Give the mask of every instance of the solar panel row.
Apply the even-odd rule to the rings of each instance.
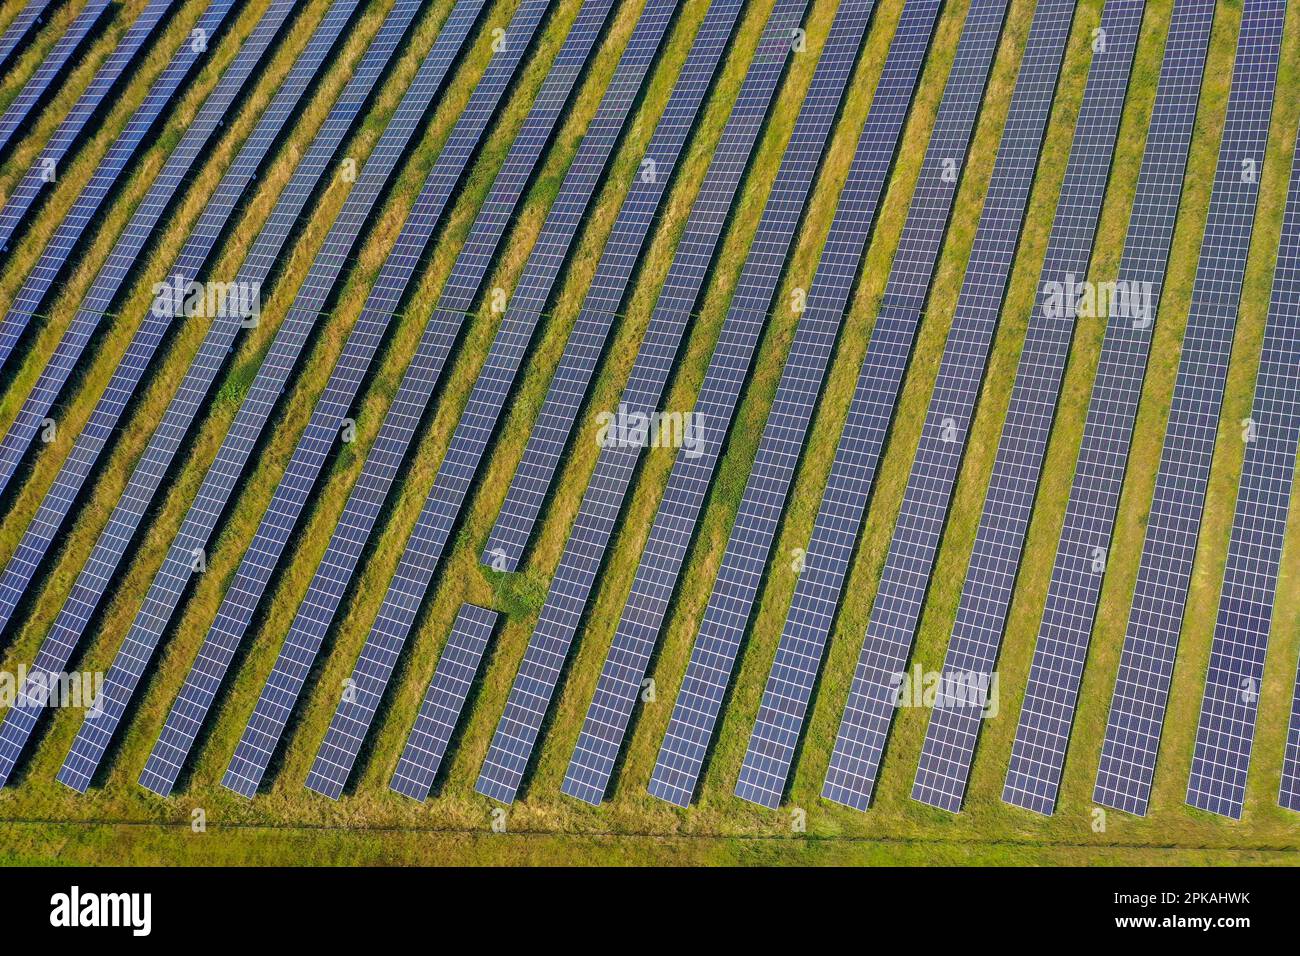
[[[70,67],[74,57],[110,6],[108,0],[89,0],[28,81],[0,116],[0,156],[6,150],[54,85]]]
[[[43,21],[45,12],[54,0],[29,0],[28,4],[13,19],[0,37],[0,68],[6,67],[22,46],[27,38],[32,35]]]
[[[618,407],[628,420],[646,419],[658,409],[687,326],[694,313],[732,205],[789,58],[796,45],[807,4],[804,0],[778,0],[771,14],[690,213]],[[513,801],[543,721],[643,448],[635,436],[614,436],[604,442],[573,527],[476,784],[476,791],[506,803]]]
[[[207,563],[201,560],[208,542],[313,329],[328,304],[352,252],[410,142],[421,129],[482,10],[484,0],[459,0],[353,185],[291,306],[180,528],[134,622],[105,679],[100,711],[83,725],[59,779],[78,790],[85,790],[192,576]]]
[[[401,304],[417,264],[421,261],[456,187],[512,81],[549,5],[549,0],[534,7],[520,6],[498,52],[490,63],[435,164],[352,332],[218,613],[209,639],[231,649],[242,640],[251,618],[343,424],[391,318]],[[232,760],[225,784],[246,796],[253,796],[323,641],[324,631],[296,619],[282,646]],[[541,154],[606,21],[612,0],[586,0],[518,136]]]
[[[388,414],[301,607],[293,630],[312,628],[322,637],[332,620],[429,403],[468,310],[478,294],[494,249],[514,205],[489,198],[455,268]],[[563,211],[562,229],[574,230],[591,198],[646,79],[678,6],[678,0],[651,0],[644,7],[556,199],[555,208]],[[379,630],[367,641],[308,776],[306,787],[336,799],[340,795],[388,682],[405,637],[397,635],[390,643]],[[520,142],[519,173],[532,169],[529,157],[541,152]],[[517,177],[497,180],[503,189],[523,189]],[[559,248],[552,238],[544,248]]]
[[[462,605],[441,654],[433,677],[390,784],[392,790],[420,801],[428,797],[457,725],[467,697],[476,677],[497,618],[497,613],[468,603]]]
[[[358,690],[355,703],[341,702],[335,720],[359,739],[361,723],[368,725],[411,628],[502,411],[537,324],[635,97],[629,86],[589,130],[542,228],[451,441],[450,445],[352,675]],[[616,308],[636,259],[680,150],[695,124],[701,104],[728,43],[744,0],[714,0],[709,8],[648,147],[646,158],[654,162],[654,176],[639,175],[627,196],[600,263],[588,300],[616,288],[610,308]],[[417,420],[414,415],[395,418],[389,436],[380,438],[404,454]],[[419,358],[432,370],[445,359],[432,349]],[[410,388],[431,387],[414,378]],[[411,375],[427,374],[413,363]]]
[[[649,793],[680,806],[688,805],[696,789],[755,601],[808,428],[861,265],[878,206],[891,151],[879,153],[880,142],[905,111],[907,96],[895,89],[925,53],[924,36],[901,36],[888,87],[883,80],[859,143],[780,379],[754,462],[649,785]],[[964,162],[1006,12],[1006,0],[974,0],[969,7],[904,228],[881,313],[898,308],[905,297],[916,297],[915,316],[919,314],[956,192],[958,176]]]
[[[298,5],[298,0],[276,0],[267,10],[182,137],[117,240],[83,300],[75,316],[0,444],[0,493],[7,487],[20,463],[37,438],[90,341],[126,285],[135,266],[195,166],[204,158],[208,147],[255,70]],[[6,620],[13,610],[4,595],[0,594],[0,619]]]
[[[3,605],[6,617],[27,587],[39,563],[54,542],[62,522],[117,424],[152,354],[174,316],[170,309],[151,313],[133,341],[36,515],[0,579],[0,595],[10,596]],[[357,10],[359,0],[336,0],[209,200],[170,274],[182,287],[198,275],[252,180],[290,119],[296,115],[317,74]],[[35,659],[31,673],[49,674],[62,672],[93,615],[133,535],[136,525],[124,526],[116,509],[107,529],[102,533]],[[0,786],[27,740],[43,707],[26,691],[18,699],[25,713],[11,715],[0,729]],[[137,470],[154,466],[152,445]],[[142,510],[142,496],[127,492]],[[152,472],[161,477],[165,465]]]
[[[689,446],[679,448],[565,777],[563,792],[597,805],[606,793],[637,700],[743,387],[752,362],[841,104],[862,49],[875,3],[846,1],[837,10],[738,281],[693,410],[692,420],[701,423]],[[940,4],[939,0],[913,0],[904,7],[861,139],[873,141],[877,191],[883,189]],[[847,188],[860,189],[851,172]]]
[[[932,710],[912,793],[914,799],[951,812],[959,811],[987,700],[986,693],[956,694],[956,688],[990,687],[1062,383],[1077,316],[1073,292],[1087,275],[1145,7],[1143,0],[1109,0],[1103,9],[1088,76],[1039,281],[968,569],[940,678],[941,696]],[[938,540],[926,543],[932,563]],[[920,619],[915,611],[908,625],[914,630]],[[945,476],[950,483],[956,476],[955,470]]]
[[[1072,485],[1003,794],[1004,801],[1045,815],[1053,812],[1117,506],[1178,208],[1215,8],[1214,0],[1178,0],[1174,7],[1130,221],[1115,286],[1129,291],[1106,316],[1107,324]]]
[[[176,4],[178,0],[152,0],[97,71],[91,82],[45,145],[27,173],[0,206],[0,252],[7,251],[11,241],[45,189],[57,181],[59,167],[71,153],[104,101],[116,87],[161,23]]]

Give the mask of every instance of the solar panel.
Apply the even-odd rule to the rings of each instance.
[[[0,323],[0,366],[6,362],[33,318],[37,315],[56,281],[72,260],[77,245],[96,220],[97,214],[115,186],[123,177],[139,149],[150,140],[157,122],[170,105],[178,91],[205,58],[210,45],[196,44],[186,35],[140,105],[100,162],[50,240]],[[233,8],[234,3],[214,3],[208,9],[195,27],[214,37]]]
[[[467,603],[462,605],[440,656],[437,667],[390,784],[392,790],[422,802],[428,797],[479,669],[497,619],[495,612]],[[312,774],[326,773],[322,763],[329,756],[322,750]],[[339,776],[345,781],[351,769],[350,759],[347,765],[339,768]]]
[[[1113,523],[1181,194],[1188,147],[1194,126],[1205,58],[1214,18],[1214,3],[1209,0],[1178,0],[1174,7],[1144,155],[1115,287],[1132,291],[1126,307],[1110,309],[1078,459],[1003,794],[1004,801],[1045,815],[1053,811]]]
[[[807,6],[806,0],[778,0],[771,14],[690,213],[618,407],[630,417],[651,415],[659,406],[685,330],[692,317],[737,192],[792,50]],[[479,793],[509,804],[514,799],[615,524],[642,449],[637,442],[605,441],[557,570],[475,786]]]
[[[237,647],[315,484],[391,318],[399,306],[453,194],[512,81],[550,4],[549,0],[519,7],[500,49],[489,64],[425,184],[352,332],[218,613],[208,639],[223,649]],[[288,634],[232,760],[225,784],[251,798],[273,751],[319,649],[325,630],[299,627],[297,619]],[[586,0],[518,136],[541,154],[605,22],[612,0]],[[204,667],[205,682],[221,678]]]
[[[841,104],[864,42],[875,0],[845,1],[837,10],[732,298],[691,416],[700,426],[690,445],[679,449],[565,777],[562,792],[597,805],[604,797],[704,501],[754,355]],[[873,142],[874,183],[858,183],[863,177],[849,174],[849,188],[868,195],[866,186],[882,192],[940,6],[940,0],[913,0],[905,6],[860,140]]]
[[[1061,296],[1087,275],[1145,6],[1142,0],[1108,0],[1098,28],[1105,42],[1093,45],[1088,78],[1039,281],[1037,298],[1031,313],[977,534],[941,675],[941,695],[932,710],[912,793],[913,799],[956,813],[960,808],[1011,599],[1077,316],[1075,306]],[[932,565],[938,537],[916,547]],[[905,626],[915,635],[920,608],[910,611]],[[945,473],[944,497],[951,496],[956,470]]]
[[[150,313],[115,373],[15,552],[0,578],[0,621],[7,621],[40,562],[53,543],[67,513],[117,424],[148,359],[173,317]],[[288,122],[295,116],[320,69],[358,8],[358,0],[336,0],[215,190],[171,272],[182,284],[198,274],[256,173]],[[32,671],[60,674],[89,623],[135,531],[136,523],[124,524],[119,505],[97,543],[38,653]],[[26,694],[20,698],[33,713],[10,717],[0,729],[0,787],[26,742],[42,708]],[[150,498],[140,490],[136,480],[141,470],[156,477],[151,492],[170,461],[159,462],[152,443],[131,482],[126,499],[141,515]],[[240,324],[240,317],[232,316],[215,321]],[[178,442],[182,435],[170,432]]]
[[[8,66],[9,62],[25,41],[43,21],[43,16],[53,0],[31,0],[13,19],[0,37],[0,68]]]
[[[425,412],[466,313],[475,300],[514,203],[489,199],[461,255],[387,416],[300,609],[289,639],[304,631],[300,644],[326,632],[351,580],[363,550]],[[644,7],[571,167],[574,175],[561,186],[554,208],[564,210],[563,229],[573,229],[591,197],[648,74],[679,0],[652,0]],[[336,799],[340,794],[396,662],[402,639],[392,644],[368,640],[353,671],[350,693],[341,700],[307,779],[307,787]],[[517,164],[519,176],[498,177],[498,186],[512,195],[522,190],[523,181],[540,151],[520,141]],[[557,248],[552,240],[544,248]]]
[[[43,427],[100,323],[112,307],[162,219],[225,120],[228,113],[299,1],[277,0],[267,10],[186,131],[117,240],[83,300],[75,316],[0,444],[0,490],[1,494]],[[4,618],[12,612],[6,608]]]
[[[458,0],[351,189],[269,350],[149,590],[144,603],[105,678],[101,711],[83,725],[60,779],[76,789],[85,789],[191,578],[249,458],[316,323],[330,299],[360,235],[412,139],[420,131],[481,12],[484,0]],[[158,451],[172,456],[207,387],[188,388],[215,374],[225,354],[209,347],[218,343],[211,334],[202,347],[153,442]],[[330,115],[335,125],[322,128],[301,167],[323,177],[338,144],[327,146],[334,136],[344,136],[367,96],[365,92]],[[297,215],[268,223],[245,262],[245,268],[270,269]],[[319,178],[302,182],[303,190],[294,196],[305,203]],[[374,74],[365,77],[373,85],[384,66],[376,61]],[[140,520],[139,512],[123,515],[134,524]],[[141,476],[155,486],[161,476]]]
[[[89,85],[42,149],[36,161],[0,207],[0,252],[7,251],[11,240],[45,188],[51,184],[50,171],[57,172],[64,159],[70,154],[107,96],[114,90],[129,66],[133,66],[142,49],[162,21],[176,4],[178,0],[151,0],[98,70]]]
[[[352,676],[359,690],[355,704],[340,707],[335,720],[360,737],[359,725],[370,721],[427,590],[505,402],[532,335],[636,95],[630,84],[592,122],[531,254],[453,438]],[[664,183],[696,119],[744,0],[714,0],[704,19],[648,147],[647,156],[657,162],[653,183]],[[386,426],[371,455],[372,474],[383,479],[382,491],[391,485],[451,342],[433,342],[416,357],[404,383],[413,404],[406,414],[400,394],[391,427]],[[637,175],[603,254],[592,289],[630,274],[644,236],[635,236],[634,229],[648,229],[663,190],[657,187],[652,197],[640,188],[647,178]],[[342,762],[342,753],[335,749],[332,759]]]
[[[714,586],[703,616],[649,787],[650,794],[680,806],[688,805],[695,791],[755,601],[808,428],[859,271],[880,195],[867,189],[879,174],[871,165],[877,160],[875,136],[864,131],[807,299],[807,307],[798,324]],[[896,313],[901,321],[918,321],[947,223],[1006,12],[1006,0],[973,0],[968,10],[895,259],[873,342],[880,339],[881,322]]]
[[[70,68],[71,61],[109,7],[108,0],[89,0],[22,89],[0,116],[0,156],[10,146],[16,136],[58,79]]]

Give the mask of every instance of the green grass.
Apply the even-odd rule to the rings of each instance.
[[[590,412],[615,405],[684,222],[773,0],[752,0],[666,201],[551,505],[523,571],[505,577],[481,569],[478,559],[614,217],[704,12],[704,3],[685,4],[578,243],[350,794],[331,804],[301,787],[500,318],[485,308],[470,321],[413,464],[375,535],[375,546],[284,745],[269,791],[249,803],[220,788],[220,779],[440,287],[577,6],[564,4],[550,23],[467,180],[357,413],[357,442],[337,459],[216,710],[191,781],[167,800],[147,795],[134,782],[379,266],[488,54],[485,29],[506,22],[516,0],[499,0],[404,168],[209,560],[208,567],[138,695],[138,708],[102,787],[78,797],[52,780],[80,724],[80,713],[57,713],[40,736],[21,784],[0,792],[1,850],[13,862],[1295,863],[1300,857],[1295,818],[1275,806],[1296,653],[1300,652],[1300,549],[1286,550],[1246,816],[1240,824],[1187,809],[1182,802],[1242,452],[1235,426],[1248,413],[1300,101],[1280,95],[1182,655],[1176,673],[1151,815],[1146,820],[1112,813],[1105,832],[1094,832],[1090,793],[1142,538],[1215,162],[1239,17],[1240,0],[1221,4],[1131,467],[1058,811],[1046,820],[1000,802],[1002,784],[1101,339],[1101,324],[1081,323],[1071,360],[1001,662],[1001,716],[987,723],[963,812],[955,817],[913,803],[908,796],[928,714],[902,710],[897,718],[873,808],[866,814],[817,798],[989,178],[1033,4],[1014,2],[793,785],[792,806],[775,813],[759,810],[730,796],[795,581],[787,560],[774,560],[698,803],[688,811],[652,800],[645,790],[797,319],[789,312],[792,291],[809,286],[902,1],[882,0],[800,233],[654,667],[656,700],[641,710],[612,799],[597,810],[560,796],[558,790],[672,460],[666,450],[649,453],[553,710],[553,719],[523,798],[508,810],[506,834],[491,831],[494,804],[472,793],[474,782],[596,456]],[[1080,102],[1100,0],[1081,1],[1015,271],[913,661],[939,666],[958,600]],[[966,10],[961,0],[944,11],[784,523],[777,555],[806,544]],[[110,660],[345,193],[336,181],[323,195],[270,294],[261,326],[242,344],[182,470],[150,519],[78,667],[102,670]],[[421,806],[386,790],[454,612],[466,599],[502,610],[506,619],[438,797]],[[813,0],[807,53],[793,59],[689,337],[665,407],[689,410],[835,8],[835,0]],[[205,330],[183,328],[109,455],[64,547],[3,651],[3,667],[30,661]],[[487,287],[512,289],[641,5],[621,8],[525,200]],[[1172,0],[1151,0],[1103,212],[1093,276],[1114,278],[1132,199]],[[66,404],[59,442],[44,451],[0,524],[0,561],[8,558],[143,312],[147,284],[139,283]],[[369,10],[280,156],[261,180],[216,273],[232,274],[383,10]],[[148,178],[140,175],[113,203],[85,259],[0,401],[0,426],[7,426]],[[175,253],[221,171],[309,32],[298,28],[230,127],[150,259],[160,267]],[[348,153],[363,161],[451,4],[435,2]],[[31,232],[48,236],[94,163],[72,167]],[[38,251],[31,237],[0,267],[0,306],[10,300]],[[1288,25],[1280,90],[1294,89],[1300,72],[1300,13]],[[245,12],[218,52],[218,63],[250,28],[262,5]],[[117,104],[86,154],[111,141],[106,131],[130,114]],[[216,73],[210,67],[185,102],[190,116]],[[807,833],[795,832],[792,809],[807,810]],[[193,834],[191,812],[202,807],[209,826]],[[141,165],[151,171],[162,161],[154,146]],[[324,0],[307,4],[313,24]]]

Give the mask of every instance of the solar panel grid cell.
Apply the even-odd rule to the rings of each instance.
[[[494,187],[502,196],[488,200],[452,274],[345,509],[300,610],[301,625],[323,635],[336,612],[415,433],[468,310],[479,293],[494,251],[540,150],[520,142],[517,163],[508,165]],[[556,201],[570,217],[580,215],[593,195],[593,185],[601,175],[643,85],[678,5],[677,0],[651,0],[644,8],[577,154]],[[336,799],[341,793],[396,662],[399,644],[367,640],[352,676],[349,695],[341,700],[306,781],[308,788]]]
[[[1087,275],[1145,5],[1141,0],[1111,0],[1104,7],[1098,29],[1104,40],[1094,46],[1087,82],[1030,320],[943,669],[941,687],[990,687],[1032,509],[1074,331],[1075,309],[1063,296]],[[948,694],[932,711],[912,793],[914,799],[954,813],[960,808],[986,701],[981,695]]]
[[[756,457],[656,763],[648,792],[683,807],[694,794],[761,583],[803,444],[861,264],[879,196],[863,186],[875,182],[875,134],[862,133],[858,157],[842,196],[763,431]],[[987,78],[997,47],[1007,6],[1003,0],[976,0],[970,5],[906,220],[871,345],[885,340],[880,330],[896,320],[904,330],[918,322],[960,177],[949,174],[963,165]],[[809,641],[801,646],[799,662],[807,666],[810,689],[821,650]],[[906,361],[906,350],[894,370],[899,380]]]
[[[31,0],[28,4],[19,12],[0,35],[0,68],[6,67],[22,46],[25,40],[34,33],[43,20],[46,11],[55,0]]]
[[[1114,308],[1109,316],[1060,539],[1003,794],[1004,801],[1045,815],[1053,812],[1109,544],[1181,194],[1188,149],[1194,126],[1203,71],[1215,10],[1213,0],[1180,0],[1174,7],[1130,224],[1118,272],[1117,287],[1144,291],[1142,309]]]
[[[482,10],[484,0],[459,0],[445,21],[436,40],[358,176],[272,344],[156,576],[142,606],[105,679],[101,712],[83,725],[59,779],[76,789],[85,790],[196,568],[196,556],[201,556],[315,325],[332,294],[362,230],[412,139],[420,130]],[[254,250],[246,260],[269,268],[273,264]],[[323,168],[333,154],[332,150],[316,155]],[[189,701],[180,701],[172,710],[184,714]],[[277,224],[288,230],[291,220]]]
[[[369,722],[429,587],[475,473],[494,430],[545,304],[636,95],[629,85],[593,122],[552,206],[452,438],[451,445],[408,542],[353,675],[359,691],[354,705],[341,704],[335,718],[354,738],[363,735],[358,723]],[[701,104],[728,43],[744,0],[714,0],[705,16],[646,152],[656,163],[656,176],[638,177],[622,207],[588,295],[612,295],[616,308],[642,242],[652,221],[675,160],[694,125]],[[428,403],[423,390],[432,388],[432,375],[450,342],[419,354],[408,377],[413,401]],[[414,413],[394,420],[395,427],[380,436],[404,454],[418,419]],[[386,483],[401,462],[394,458]],[[656,186],[652,193],[643,192],[640,184]]]
[[[630,416],[650,416],[659,406],[682,339],[692,317],[734,199],[794,45],[793,41],[806,9],[806,0],[779,0],[771,14],[686,223],[618,407]],[[547,710],[642,450],[633,443],[605,442],[570,535],[476,784],[476,791],[508,804],[514,799]]]
[[[690,447],[678,452],[565,777],[563,792],[595,804],[604,797],[705,498],[793,241],[844,94],[862,48],[874,5],[870,0],[839,6],[738,282],[692,414],[702,424]],[[860,141],[871,144],[849,174],[846,187],[861,202],[883,190],[940,7],[940,0],[913,0],[904,7]]]

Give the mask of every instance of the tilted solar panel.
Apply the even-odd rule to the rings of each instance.
[[[1077,317],[1073,293],[1087,275],[1145,7],[1143,0],[1107,0],[1098,29],[1103,40],[1093,44],[1089,74],[1043,264],[980,521],[942,671],[939,697],[932,711],[912,792],[913,799],[956,813],[960,808],[1015,582]],[[915,631],[920,619],[916,608],[907,624]],[[950,496],[956,471],[946,474]],[[932,562],[938,541],[927,544]]]
[[[651,415],[660,405],[680,344],[700,297],[732,205],[796,41],[807,5],[806,0],[778,0],[771,14],[687,220],[618,407],[630,418]],[[642,449],[634,438],[625,442],[616,438],[604,442],[577,516],[478,779],[476,791],[508,804],[514,799],[554,691]]]
[[[0,443],[0,494],[5,490],[26,453],[37,438],[101,321],[113,306],[160,223],[215,136],[255,70],[263,60],[300,0],[278,0],[271,4],[182,137],[117,240],[80,305],[76,315]],[[0,620],[6,620],[13,610],[0,594]],[[10,563],[26,560],[16,554]]]
[[[44,20],[44,14],[54,0],[29,0],[28,4],[13,19],[0,37],[0,68],[7,67],[24,42]]]
[[[842,3],[836,12],[735,289],[691,416],[699,425],[690,444],[679,449],[568,768],[562,788],[564,793],[596,805],[604,798],[705,498],[784,269],[845,93],[864,44],[875,0]],[[941,0],[913,0],[904,7],[861,139],[873,141],[876,193],[882,192],[938,13]],[[848,188],[858,191],[857,178],[850,172]]]
[[[11,145],[15,137],[65,71],[69,70],[74,57],[109,7],[109,0],[89,0],[23,88],[0,116],[0,156]]]
[[[291,118],[296,115],[314,79],[358,8],[358,0],[336,0],[216,189],[171,271],[183,283],[197,276],[256,173]],[[132,394],[147,359],[139,356],[144,336],[151,355],[172,316],[149,315],[113,377],[17,549],[22,561],[12,560],[0,577],[0,596],[6,618],[29,583],[40,560],[53,543],[69,507],[91,471]],[[116,510],[108,528],[100,537],[36,657],[31,673],[56,674],[64,670],[128,545],[136,526],[122,527]],[[32,694],[23,691],[16,706],[32,713],[9,714],[0,730],[0,787],[29,737],[42,708]],[[148,504],[142,496],[132,494],[129,499],[141,510]],[[140,468],[149,467],[150,457],[148,452]],[[150,325],[165,327],[149,333]]]
[[[478,295],[493,253],[539,152],[526,142],[517,142],[518,159],[513,155],[493,189],[502,195],[489,198],[466,243],[394,401],[300,609],[293,631],[310,628],[318,640],[328,629],[423,416],[467,312]],[[678,0],[651,0],[644,8],[585,135],[555,202],[566,213],[566,228],[574,226],[590,199],[632,110],[678,6]],[[307,779],[307,787],[335,799],[342,791],[393,669],[402,641],[392,644],[367,641],[354,669],[348,694],[341,699]]]
[[[421,129],[482,10],[484,0],[459,0],[444,22],[436,40],[358,176],[300,288],[194,500],[105,679],[101,712],[83,725],[59,779],[76,789],[85,790],[191,578],[248,460],[315,325],[330,299],[361,233],[413,138]],[[169,409],[189,419],[206,390],[189,393],[183,390]],[[207,350],[208,339],[191,369],[203,376],[216,373],[198,362],[220,362],[220,357]],[[354,102],[331,130],[330,137],[350,126],[360,101]],[[335,149],[317,151],[314,146],[307,159],[319,163],[321,174]],[[255,248],[245,262],[268,268],[274,263]],[[285,239],[264,229],[261,236],[277,247]],[[289,218],[276,226],[287,231],[295,221]]]
[[[589,129],[580,149],[584,155],[573,162],[528,260],[421,513],[354,670],[357,687],[356,704],[342,706],[335,716],[358,735],[360,722],[369,723],[436,570],[478,466],[487,447],[538,322],[636,95],[629,87]],[[635,229],[649,229],[663,189],[655,188],[652,202],[639,185],[664,183],[694,123],[733,29],[744,0],[714,0],[707,12],[648,147],[646,156],[657,162],[655,177],[637,176],[602,256],[593,290],[606,280],[626,281],[645,235],[635,235]],[[432,387],[432,379],[420,380],[442,365],[449,342],[418,355],[407,378],[413,399],[428,404],[417,390]],[[415,415],[396,417],[385,441],[404,454],[414,432]],[[400,461],[388,460],[384,481],[390,484]]]
[[[1004,801],[1045,815],[1053,812],[1113,524],[1177,214],[1215,8],[1213,0],[1179,0],[1174,5],[1149,132],[1115,288],[1130,291],[1109,314],[1076,468],[1003,793]]]
[[[760,585],[811,419],[861,265],[880,198],[876,162],[888,163],[877,154],[876,133],[864,130],[845,186],[761,436],[758,451],[698,633],[649,786],[650,794],[680,806],[688,806],[696,789]],[[910,206],[872,342],[880,340],[881,322],[896,314],[903,328],[917,324],[956,193],[1007,8],[1007,0],[974,0],[969,7]],[[907,352],[894,372],[900,380]],[[883,111],[878,117],[893,122],[892,114]]]
[[[1180,360],[1139,570],[1094,793],[1096,803],[1142,815],[1146,812],[1198,537],[1258,195],[1258,175],[1245,175],[1242,170],[1263,169],[1286,9],[1286,0],[1257,0],[1245,3],[1227,114]],[[1211,658],[1211,687],[1198,736],[1197,757],[1203,756],[1208,734],[1239,717],[1231,711],[1240,700],[1241,687],[1221,688],[1216,700],[1213,681],[1224,668],[1221,644]],[[1189,794],[1189,803],[1232,816],[1240,816],[1240,802],[1213,785]],[[1204,767],[1194,763],[1193,784]],[[1240,713],[1255,711],[1253,699]]]
[[[177,5],[178,0],[150,0],[149,4],[127,31],[52,136],[45,144],[33,165],[0,206],[0,252],[7,251],[11,241],[44,190],[56,180],[59,167],[73,150],[106,98],[115,90],[128,68],[135,65],[136,58],[171,10]]]
[[[208,638],[223,650],[200,655],[213,658],[238,645],[326,461],[392,317],[402,303],[416,267],[423,258],[455,190],[505,96],[549,6],[549,1],[532,7],[521,5],[426,181],[352,331],[218,613]],[[261,755],[273,752],[319,649],[324,631],[309,627],[305,630],[294,620],[231,762],[226,785],[251,797],[267,765]],[[518,136],[543,153],[551,133],[606,20],[612,0],[586,0]],[[220,680],[220,674],[203,668],[206,681]]]
[[[457,725],[467,697],[478,672],[497,619],[495,612],[468,603],[462,605],[438,661],[437,667],[390,784],[392,790],[421,802],[428,797]],[[325,768],[320,765],[324,756],[319,756],[313,774],[325,773]],[[351,762],[341,770],[341,778],[345,780],[351,768]]]

